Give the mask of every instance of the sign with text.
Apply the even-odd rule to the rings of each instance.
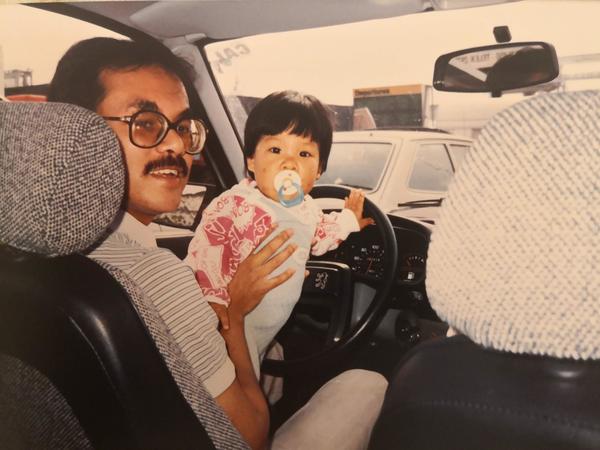
[[[420,84],[415,84],[411,85],[405,85],[362,88],[353,90],[354,103],[354,111],[360,111],[363,116],[365,115],[365,109],[367,109],[377,128],[412,127],[419,127],[423,126],[423,107],[424,85]],[[365,121],[355,121],[356,125],[355,129],[365,128],[359,125]]]

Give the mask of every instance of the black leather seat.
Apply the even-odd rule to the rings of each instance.
[[[103,120],[91,112],[69,105],[0,103],[0,293],[0,448],[104,448],[108,449],[189,448],[246,448],[239,435],[194,375],[151,304],[127,277],[115,269],[104,267],[80,254],[100,238],[119,210],[124,192],[125,174],[118,142]]]
[[[401,361],[388,388],[381,414],[372,433],[370,449],[436,450],[523,449],[600,449],[600,288],[597,267],[600,242],[600,191],[597,186],[600,169],[600,91],[577,92],[540,95],[517,104],[500,113],[486,125],[451,186],[432,235],[427,264],[427,290],[433,309],[461,335],[420,344]]]
[[[451,449],[474,450],[538,449],[542,450],[565,449],[600,449],[600,383],[600,362],[585,362],[529,355],[516,355],[482,348],[464,336],[455,336],[447,339],[428,342],[416,348],[405,357],[390,384],[380,417],[373,432],[370,449]]]
[[[123,288],[103,269],[90,259],[77,255],[48,258],[22,254],[5,248],[0,257],[2,301],[0,305],[0,351],[4,357],[2,373],[7,373],[18,364],[22,373],[11,382],[23,383],[23,371],[33,378],[45,377],[62,395],[72,411],[85,436],[94,448],[166,448],[214,448],[206,432],[181,394],[144,325],[141,321]],[[31,398],[30,383],[11,388],[3,384],[1,389],[14,389],[13,401],[3,396],[2,413],[3,433],[12,447],[30,448],[46,446],[56,430],[33,430],[34,424],[23,430],[17,420],[26,414],[55,415],[52,405],[45,405],[46,411],[23,412],[23,396],[27,396],[26,407],[35,408],[40,398]],[[61,418],[47,425],[66,426]],[[45,433],[36,437],[28,433]],[[67,442],[56,442],[59,448]]]

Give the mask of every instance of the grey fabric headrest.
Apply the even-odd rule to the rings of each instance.
[[[600,91],[586,91],[540,95],[521,102],[495,116],[486,126],[451,185],[432,235],[427,268],[427,290],[433,309],[452,326],[484,346],[511,352],[578,359],[600,359],[600,181]]]
[[[95,242],[111,223],[121,204],[125,188],[125,170],[118,140],[104,120],[90,111],[71,105],[55,103],[20,103],[0,102],[0,242],[25,251],[52,256],[68,254],[86,249]]]

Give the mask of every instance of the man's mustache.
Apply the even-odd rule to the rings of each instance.
[[[185,178],[188,174],[188,167],[183,157],[180,155],[173,156],[172,154],[168,154],[164,157],[147,163],[144,169],[144,175],[148,174],[152,171],[157,169],[168,168],[177,168]]]

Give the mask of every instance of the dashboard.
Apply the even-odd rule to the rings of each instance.
[[[408,305],[428,303],[425,288],[425,273],[427,252],[430,236],[430,230],[417,222],[405,218],[394,216],[388,216],[392,224],[397,242],[398,258],[398,266],[396,274],[396,287],[392,304],[399,307]],[[360,232],[351,234],[338,248],[319,257],[311,257],[312,260],[325,260],[343,263],[349,266],[356,280],[372,285],[376,285],[382,280],[386,261],[386,255],[378,229],[374,226],[369,226]]]
[[[432,320],[439,320],[435,311],[431,308],[425,286],[425,272],[431,229],[420,223],[403,217],[388,215],[394,231],[398,253],[398,266],[396,270],[395,284],[390,295],[389,308],[412,311],[420,318]],[[361,282],[375,288],[382,281],[386,262],[386,257],[382,239],[376,226],[368,226],[358,233],[352,233],[338,248],[319,257],[311,256],[311,260],[315,261],[321,260],[339,262],[349,266],[355,281]]]
[[[431,229],[421,223],[402,217],[388,215],[394,231],[398,253],[398,266],[396,270],[395,283],[390,294],[389,303],[389,308],[396,310],[410,310],[420,318],[435,321],[440,320],[429,303],[425,284],[425,272]],[[355,281],[361,282],[375,288],[382,282],[386,261],[386,257],[382,238],[376,226],[370,226],[357,233],[352,233],[338,248],[319,257],[311,256],[311,260],[321,260],[339,262],[349,266]]]

